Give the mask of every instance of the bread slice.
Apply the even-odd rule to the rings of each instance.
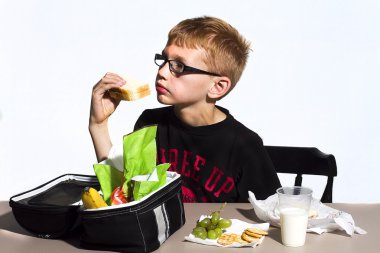
[[[108,91],[110,96],[115,99],[131,101],[139,99],[144,97],[150,95],[150,89],[149,84],[138,81],[128,76],[122,76],[122,77],[126,82],[126,84],[118,88],[111,89]]]

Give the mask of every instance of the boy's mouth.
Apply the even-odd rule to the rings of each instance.
[[[156,83],[156,90],[158,94],[164,94],[168,93],[168,91],[164,86],[159,83]]]

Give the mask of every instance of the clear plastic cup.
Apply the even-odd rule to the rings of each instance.
[[[299,186],[293,186],[291,187],[282,187],[277,190],[279,201],[278,208],[280,213],[281,233],[282,242],[285,246],[298,247],[304,245],[305,243],[307,226],[308,222],[308,215],[312,198],[312,191],[310,188]]]

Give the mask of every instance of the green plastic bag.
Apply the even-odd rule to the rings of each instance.
[[[156,139],[157,125],[143,128],[124,136],[123,139],[123,151],[124,169],[123,173],[114,168],[110,165],[106,164],[94,164],[94,170],[100,183],[104,199],[109,205],[112,192],[117,186],[123,185],[122,190],[128,197],[133,196],[133,200],[137,200],[156,190],[166,184],[166,173],[171,164],[167,163],[156,165],[156,158],[157,154],[156,145]],[[131,180],[135,177],[140,180]]]
[[[142,176],[137,176],[132,178],[133,190],[133,194],[134,200],[138,200],[161,187],[162,186],[166,183],[166,172],[168,168],[167,164],[160,164],[154,169],[152,173],[146,176],[140,177]]]
[[[115,168],[110,165],[106,164],[94,164],[94,170],[100,184],[103,195],[103,197],[107,204],[110,205],[110,200],[112,192],[116,187],[120,186],[124,183],[124,179],[123,172],[121,172]]]

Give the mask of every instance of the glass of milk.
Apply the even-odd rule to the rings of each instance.
[[[301,246],[305,244],[306,232],[308,221],[308,215],[311,202],[312,198],[312,191],[310,188],[299,186],[294,186],[290,187],[282,187],[277,190],[279,200],[278,207],[280,214],[281,231],[282,243],[286,246],[297,247]]]

